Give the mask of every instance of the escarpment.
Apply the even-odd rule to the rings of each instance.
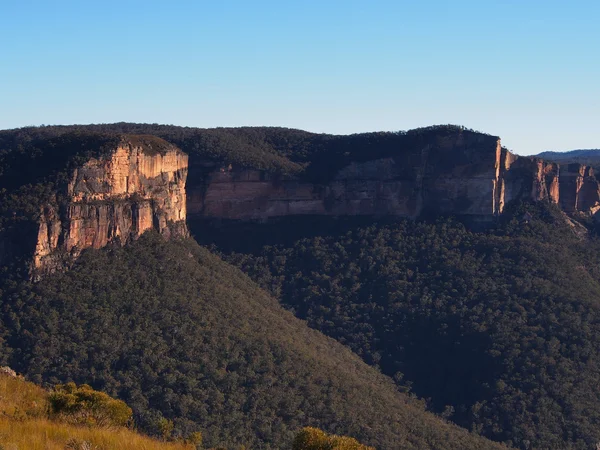
[[[440,126],[395,133],[371,133],[348,136],[318,135],[297,130],[262,128],[202,130],[177,127],[130,124],[97,125],[0,131],[0,261],[8,260],[11,254],[28,255],[38,274],[59,268],[86,248],[100,248],[112,242],[123,244],[152,228],[166,236],[187,234],[186,219],[201,220],[266,221],[272,218],[290,216],[378,216],[415,218],[448,215],[467,217],[475,221],[490,221],[503,213],[510,202],[517,200],[549,201],[560,206],[566,213],[594,215],[600,210],[600,186],[592,167],[579,164],[564,164],[515,155],[502,146],[500,138],[454,126]],[[44,185],[44,191],[27,190],[23,187]],[[18,193],[20,205],[14,205],[13,193]],[[63,178],[56,178],[59,170],[68,170]]]
[[[566,212],[595,213],[600,207],[600,188],[591,168],[578,165],[562,166],[536,158],[520,157],[503,148],[499,138],[475,133],[458,133],[452,136],[435,137],[410,148],[399,146],[393,154],[382,158],[352,162],[337,171],[330,179],[323,182],[309,182],[301,177],[227,165],[212,165],[206,161],[192,162],[188,194],[188,211],[190,216],[197,217],[242,220],[265,220],[272,217],[302,215],[327,215],[334,216],[357,215],[392,216],[416,218],[424,215],[447,214],[472,217],[477,220],[489,220],[503,213],[507,203],[519,199],[544,200],[559,204]]]
[[[498,188],[499,184],[499,167],[505,163],[499,159],[511,158],[512,154],[502,151],[498,137],[474,134],[427,139],[422,145],[410,148],[399,147],[388,156],[371,160],[351,162],[323,182],[308,182],[300,176],[271,174],[264,171],[226,166],[207,172],[205,162],[192,163],[188,207],[190,214],[216,218],[239,219],[266,219],[277,216],[311,214],[318,215],[388,215],[408,217],[417,217],[426,212],[452,212],[476,215],[492,215],[500,211]]]
[[[65,256],[74,257],[87,248],[101,248],[112,242],[123,244],[150,229],[154,229],[166,236],[187,234],[186,221],[186,198],[185,185],[188,168],[188,156],[176,147],[156,137],[127,136],[105,157],[90,159],[71,173],[66,192],[62,193],[62,202],[44,205],[41,212],[33,262],[35,271],[50,271],[60,266]]]

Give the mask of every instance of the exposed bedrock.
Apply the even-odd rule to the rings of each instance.
[[[396,155],[369,161],[351,163],[337,172],[332,178],[322,183],[309,183],[296,177],[270,174],[263,171],[224,166],[212,166],[204,161],[192,162],[188,191],[188,210],[190,215],[199,217],[250,220],[265,220],[271,217],[308,214],[315,215],[388,215],[404,217],[417,217],[423,214],[456,214],[488,219],[501,214],[508,202],[517,199],[547,200],[559,204],[568,212],[578,211],[595,213],[599,204],[599,187],[591,168],[583,166],[562,166],[539,159],[517,156],[503,148],[499,138],[482,135],[457,136],[451,139],[446,137],[429,143],[420,148],[405,149],[399,148]]]
[[[465,138],[458,134],[454,139],[442,138],[421,148],[399,149],[397,155],[369,161],[352,163],[338,171],[332,178],[322,183],[309,183],[290,176],[269,174],[263,171],[223,167],[210,171],[203,162],[192,163],[190,179],[188,185],[188,208],[191,214],[216,218],[239,219],[266,219],[270,217],[303,214],[332,215],[388,215],[417,217],[425,211],[454,212],[478,215],[493,215],[498,207],[495,203],[497,180],[497,160],[502,157],[499,139],[481,134]]]
[[[123,140],[106,158],[89,160],[72,173],[65,197],[67,201],[45,206],[41,212],[38,234],[33,263],[36,270],[49,271],[60,265],[60,260],[66,255],[74,257],[87,248],[100,248],[111,242],[123,244],[150,229],[155,229],[165,236],[186,234],[186,198],[185,185],[188,167],[188,156],[176,147],[156,138],[147,139],[143,142],[135,137]]]

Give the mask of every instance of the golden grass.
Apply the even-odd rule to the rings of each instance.
[[[16,378],[0,374],[0,415],[12,418],[23,419],[26,417],[45,417],[47,413],[47,401],[48,393],[43,388],[19,378]]]
[[[194,446],[181,443],[166,443],[152,439],[125,428],[105,428],[79,427],[56,421],[49,420],[47,416],[48,410],[47,398],[49,393],[37,385],[21,379],[0,374],[0,449],[5,450],[112,450],[194,450]]]
[[[104,429],[73,426],[44,419],[34,419],[21,421],[5,418],[0,418],[0,444],[7,450],[64,450],[68,448],[75,450],[86,448],[93,450],[194,450],[194,446],[181,443],[164,443],[138,434],[130,430],[122,428],[118,429]],[[90,447],[83,447],[84,443],[88,443]],[[71,447],[65,447],[71,442]]]

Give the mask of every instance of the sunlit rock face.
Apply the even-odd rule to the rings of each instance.
[[[186,197],[185,186],[188,169],[188,156],[176,147],[157,138],[129,136],[121,141],[111,154],[104,158],[90,160],[74,170],[67,188],[66,201],[61,205],[46,205],[41,212],[33,266],[38,271],[50,271],[55,269],[65,255],[74,257],[87,248],[101,248],[112,242],[122,244],[141,235],[145,230],[154,229],[166,236],[187,234],[186,222]]]

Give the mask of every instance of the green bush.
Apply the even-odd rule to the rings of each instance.
[[[167,440],[171,438],[174,427],[174,425],[172,421],[163,417],[158,420],[157,425],[157,429],[160,436],[165,440]]]
[[[186,440],[187,443],[194,445],[196,449],[200,449],[203,448],[203,440],[202,433],[198,431],[191,433]]]
[[[79,386],[72,382],[62,385],[57,385],[49,397],[50,411],[52,416],[70,423],[102,427],[125,426],[131,424],[132,410],[124,402],[113,398],[105,393],[92,389],[89,385],[83,384]]]
[[[334,435],[329,435],[320,429],[312,427],[304,427],[296,436],[293,445],[293,450],[374,450],[374,447],[370,447],[360,444],[359,442],[352,438]]]

